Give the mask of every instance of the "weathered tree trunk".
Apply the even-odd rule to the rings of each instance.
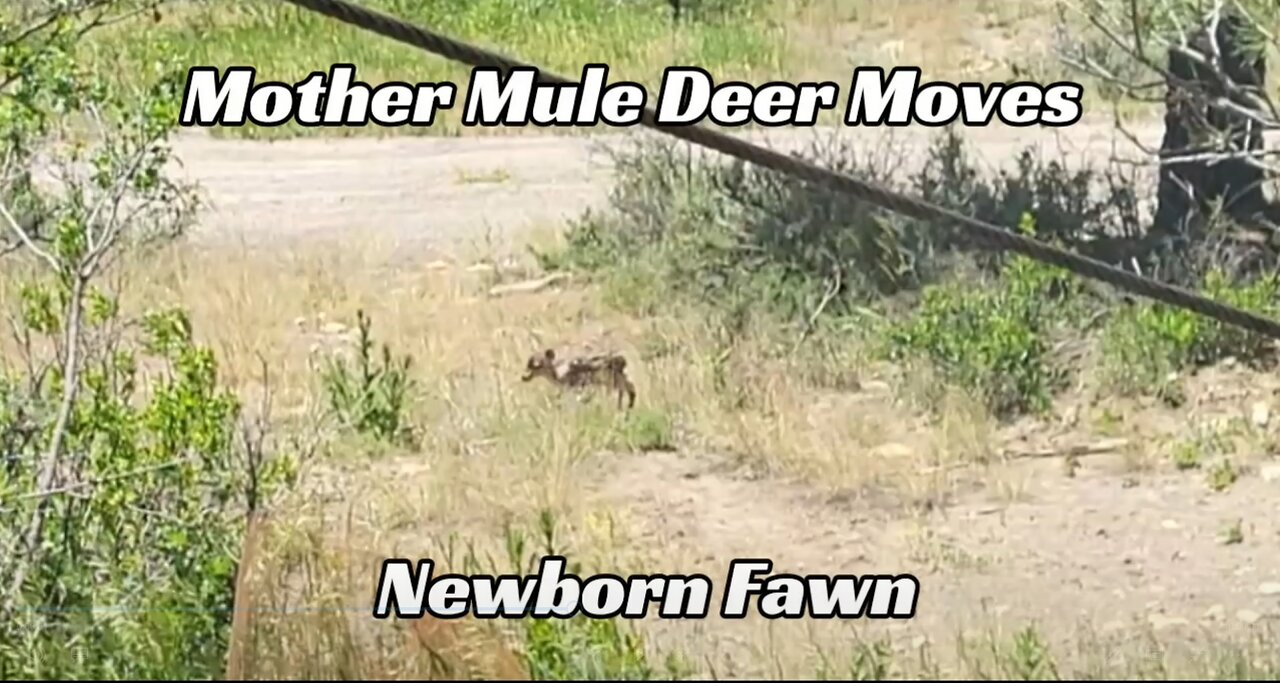
[[[1225,213],[1244,226],[1259,228],[1259,218],[1268,217],[1277,210],[1264,196],[1265,173],[1257,166],[1239,158],[1212,161],[1204,160],[1163,163],[1159,172],[1158,205],[1153,232],[1163,236],[1185,236],[1194,241],[1201,236],[1202,216],[1220,201]],[[1168,53],[1169,78],[1166,87],[1165,133],[1161,150],[1162,158],[1211,153],[1225,154],[1262,150],[1264,143],[1261,130],[1245,116],[1211,102],[1221,99],[1244,105],[1213,70],[1172,49]],[[1246,21],[1226,12],[1218,23],[1215,35],[1221,58],[1221,70],[1237,86],[1262,85],[1265,81],[1265,56],[1248,56],[1239,48]],[[1206,28],[1192,43],[1193,48],[1206,56],[1212,53]]]
[[[1245,219],[1265,211],[1268,205],[1263,189],[1267,179],[1262,168],[1244,159],[1229,159],[1210,166],[1207,194],[1212,197],[1222,197],[1227,201],[1231,215]],[[1222,59],[1224,70],[1232,81],[1239,87],[1261,87],[1265,85],[1266,65],[1265,56],[1260,53],[1252,57],[1239,48],[1243,31],[1248,30],[1243,20],[1233,13],[1224,16],[1218,27],[1218,43],[1223,51]],[[1231,150],[1260,151],[1265,147],[1261,127],[1255,122],[1239,114],[1220,107],[1210,107],[1208,116],[1211,127],[1227,133]],[[1248,100],[1236,94],[1224,93],[1230,100],[1243,107],[1250,107]]]

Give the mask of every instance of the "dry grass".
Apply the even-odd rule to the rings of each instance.
[[[550,385],[518,381],[529,353],[548,347],[622,352],[627,358],[641,397],[636,411],[665,416],[684,443],[737,454],[776,474],[799,476],[839,492],[875,485],[919,489],[927,484],[915,477],[923,467],[979,457],[988,417],[962,398],[954,397],[938,430],[885,401],[886,371],[869,363],[858,339],[815,339],[791,354],[795,333],[756,327],[728,348],[706,317],[674,307],[652,317],[633,317],[604,307],[598,289],[574,285],[492,299],[485,294],[492,284],[532,275],[520,266],[498,272],[427,268],[425,262],[391,266],[395,245],[364,244],[358,248],[332,249],[324,245],[264,251],[180,248],[162,258],[163,267],[138,270],[131,286],[137,304],[180,303],[188,308],[198,337],[218,351],[227,381],[245,391],[255,387],[263,358],[272,374],[279,408],[296,415],[315,407],[315,363],[320,354],[347,349],[357,309],[372,316],[374,339],[414,358],[413,376],[422,389],[410,417],[426,434],[420,451],[434,464],[487,451],[496,462],[529,460],[538,475],[526,497],[551,505],[573,465],[608,445],[625,425],[603,393],[578,410],[563,410],[573,400]],[[921,453],[923,458],[883,457],[899,451]]]
[[[600,290],[578,286],[501,298],[486,297],[488,287],[529,273],[481,270],[428,268],[426,261],[396,265],[394,244],[317,245],[261,250],[179,245],[117,272],[128,312],[172,304],[188,309],[197,340],[217,351],[223,378],[252,404],[266,364],[282,429],[300,429],[324,406],[316,379],[317,362],[324,353],[349,353],[356,310],[370,314],[375,340],[414,358],[413,377],[421,388],[409,416],[422,435],[416,449],[393,448],[341,433],[328,434],[328,454],[307,471],[304,488],[272,522],[255,528],[246,544],[247,577],[241,577],[240,610],[227,671],[235,677],[355,676],[373,678],[440,675],[442,665],[516,678],[522,663],[501,646],[476,646],[475,624],[420,622],[409,633],[363,618],[380,558],[439,556],[453,533],[490,553],[500,546],[503,524],[550,511],[580,532],[581,546],[615,571],[619,562],[644,561],[643,543],[623,553],[602,521],[614,512],[583,499],[583,474],[603,453],[677,444],[684,450],[730,453],[777,476],[798,478],[827,492],[858,492],[873,486],[901,490],[911,498],[935,498],[949,485],[939,461],[972,456],[972,445],[950,428],[928,430],[863,395],[839,388],[862,354],[856,343],[775,357],[794,340],[775,331],[754,329],[736,344],[720,374],[717,333],[695,312],[673,309],[651,318],[630,317],[604,307]],[[627,355],[641,398],[629,419],[603,393],[583,405],[546,383],[521,383],[520,374],[529,352],[547,346],[619,351]],[[15,281],[0,279],[0,300],[9,298]],[[510,637],[484,625],[482,638]]]
[[[276,522],[254,525],[243,559],[226,677],[231,680],[294,678],[391,679],[445,679],[528,680],[527,667],[508,631],[471,618],[443,621],[429,616],[406,623],[373,621],[369,615],[372,577],[380,560],[374,549],[383,538],[379,533],[368,534],[347,525],[336,532],[329,524],[341,521],[299,513],[316,508],[304,505],[290,509],[288,516]],[[438,561],[439,572],[449,571],[449,565]],[[250,552],[250,543],[259,544],[258,552]],[[354,524],[354,515],[348,515],[348,525]]]
[[[785,13],[791,20],[794,34],[809,39],[795,41],[810,46],[812,64],[824,63],[817,52],[841,51],[854,65],[919,66],[927,79],[1009,78],[1012,68],[1047,67],[1052,29],[1043,22],[1046,11],[1054,6],[1052,0],[1021,0],[1014,2],[992,2],[988,0],[952,0],[940,3],[923,0],[812,0]]]
[[[466,572],[478,557],[503,570],[504,529],[548,513],[561,520],[574,555],[601,569],[705,570],[708,559],[692,555],[673,529],[642,529],[621,509],[594,495],[601,469],[626,451],[674,442],[679,460],[703,453],[728,454],[777,480],[820,495],[876,493],[876,500],[911,509],[944,500],[956,492],[958,465],[977,464],[997,496],[1019,499],[1022,480],[988,461],[996,426],[979,406],[959,393],[938,394],[928,373],[895,371],[872,364],[855,335],[818,336],[789,356],[795,333],[755,328],[741,336],[726,355],[722,337],[702,315],[673,307],[649,318],[625,315],[603,305],[604,291],[579,285],[494,299],[485,294],[493,284],[532,275],[518,265],[471,271],[466,257],[447,270],[403,258],[394,244],[313,245],[255,251],[224,246],[178,246],[122,271],[129,311],[171,303],[189,309],[197,339],[218,351],[224,377],[248,398],[258,391],[263,361],[271,372],[282,429],[294,429],[323,406],[314,371],[319,354],[348,350],[356,310],[370,313],[375,339],[415,358],[411,373],[421,389],[409,412],[421,435],[416,448],[382,446],[345,434],[328,434],[328,452],[305,473],[303,486],[272,518],[249,534],[228,674],[233,678],[324,677],[397,678],[450,677],[525,678],[529,672],[518,643],[519,624],[419,621],[409,627],[368,619],[376,566],[384,557],[431,557]],[[726,660],[701,664],[703,672],[743,660],[756,675],[810,675],[816,651],[840,658],[833,675],[842,676],[851,647],[862,668],[875,636],[857,646],[864,624],[728,625],[716,641],[699,625],[660,623],[644,626],[657,647],[714,648]],[[528,352],[547,346],[621,351],[629,358],[641,399],[632,418],[624,417],[604,394],[582,405],[548,384],[519,382]],[[910,561],[957,571],[980,570],[991,559],[954,549],[921,518],[903,536]],[[913,392],[941,402],[940,419],[927,420],[911,409]],[[895,646],[898,662],[912,658],[913,641]],[[9,300],[15,280],[0,277],[0,299]],[[731,538],[714,561],[734,551]]]

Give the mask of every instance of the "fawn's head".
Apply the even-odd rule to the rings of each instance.
[[[555,361],[555,353],[552,349],[547,349],[542,352],[531,355],[527,361],[525,371],[521,379],[527,382],[538,376],[543,376],[552,379],[556,378]]]

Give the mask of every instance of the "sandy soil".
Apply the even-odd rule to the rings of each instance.
[[[591,498],[623,512],[638,544],[651,544],[658,568],[723,576],[731,557],[773,557],[782,572],[916,572],[924,585],[917,621],[874,626],[946,643],[958,627],[990,615],[1036,620],[1058,631],[1082,618],[1104,632],[1121,631],[1134,621],[1161,633],[1201,638],[1235,629],[1260,628],[1280,615],[1280,526],[1275,515],[1280,472],[1259,453],[1258,465],[1226,492],[1214,493],[1205,484],[1203,471],[1128,468],[1120,456],[1085,457],[1075,477],[1065,476],[1058,458],[1028,459],[1003,467],[998,478],[974,472],[962,497],[930,511],[912,513],[872,495],[834,500],[798,484],[750,475],[715,454],[657,453],[605,458],[580,475]],[[606,198],[610,169],[599,146],[623,142],[624,138],[524,137],[481,139],[342,139],[271,143],[225,142],[190,134],[177,145],[187,172],[205,186],[213,204],[196,239],[243,239],[260,245],[288,239],[388,239],[402,244],[407,258],[422,258],[492,233],[498,242],[531,225],[553,225]],[[1103,157],[1113,151],[1107,126],[1079,126],[1058,134],[991,128],[972,131],[973,146],[994,163],[1005,163],[1026,142],[1060,147],[1068,156]],[[1184,422],[1212,414],[1250,418],[1252,405],[1274,403],[1275,380],[1264,386],[1256,375],[1226,374],[1181,413],[1153,412],[1149,425]],[[740,632],[761,626],[752,620],[743,624],[661,626],[673,640],[697,633],[717,641],[720,675],[769,675],[744,669],[747,659],[732,655],[749,640]],[[1065,427],[1041,442],[1087,442],[1103,438],[1084,427]],[[848,410],[878,410],[890,421],[895,410],[886,399],[853,404]],[[918,153],[929,131],[896,130],[897,137]],[[1242,520],[1242,542],[1227,544],[1221,534],[1235,520]],[[811,132],[771,136],[780,147],[802,143]],[[1159,123],[1139,127],[1145,141],[1159,142]],[[874,144],[876,131],[845,131]],[[1131,430],[1118,436],[1141,440],[1152,435]],[[1276,419],[1255,427],[1273,435]]]
[[[219,140],[198,132],[182,135],[175,148],[184,166],[177,172],[202,183],[211,206],[205,215],[201,237],[244,239],[252,243],[290,238],[351,238],[373,235],[410,245],[438,245],[483,238],[487,230],[499,235],[534,225],[553,225],[606,198],[610,179],[608,151],[652,132],[640,131],[633,134],[601,136],[559,136],[545,135],[480,138],[305,139],[274,142]],[[1106,125],[1082,125],[1063,130],[1022,130],[999,126],[967,130],[974,152],[991,164],[1006,164],[1026,145],[1037,145],[1070,161],[1104,158],[1114,153],[1132,159],[1136,151],[1126,140],[1116,140]],[[905,129],[840,129],[837,134],[872,152],[888,145],[901,149],[906,161],[919,157],[935,132],[918,127]],[[777,130],[748,137],[780,149],[797,149],[832,132],[807,130]],[[1145,144],[1158,145],[1161,127],[1145,123],[1134,128]]]

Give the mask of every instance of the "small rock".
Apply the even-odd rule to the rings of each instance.
[[[1203,616],[1204,620],[1217,621],[1222,620],[1225,616],[1225,607],[1221,604],[1214,604],[1206,610]]]
[[[1258,591],[1260,594],[1269,596],[1274,595],[1280,595],[1280,582],[1264,582],[1259,586]]]
[[[1236,612],[1236,618],[1240,621],[1247,624],[1253,624],[1261,619],[1261,614],[1255,611],[1247,609],[1241,609]]]
[[[871,452],[872,457],[891,458],[904,458],[911,457],[914,452],[911,448],[899,443],[889,442],[876,447]]]
[[[300,329],[304,329],[306,327],[307,319],[301,316],[296,318],[295,318],[293,322],[294,326]]]
[[[1067,408],[1062,417],[1063,423],[1068,426],[1073,426],[1078,425],[1080,409],[1078,405],[1072,405]]]
[[[1251,420],[1254,426],[1260,429],[1266,427],[1269,422],[1270,414],[1270,409],[1268,403],[1261,401],[1254,403],[1251,409]]]
[[[501,296],[516,293],[531,293],[543,290],[568,278],[568,273],[553,273],[544,277],[494,286],[489,291],[490,296]]]
[[[1158,614],[1153,614],[1148,616],[1148,622],[1154,630],[1158,631],[1176,627],[1189,625],[1188,619],[1177,617],[1169,617]]]
[[[906,43],[902,40],[890,40],[881,44],[879,48],[884,54],[892,60],[896,61],[900,59]]]
[[[1167,519],[1162,521],[1161,525],[1164,529],[1171,530],[1176,530],[1181,528],[1181,526],[1176,520]]]
[[[346,325],[336,322],[331,322],[322,326],[321,331],[323,334],[330,335],[340,335],[346,333],[348,329]]]
[[[1259,472],[1260,475],[1263,480],[1269,482],[1280,481],[1280,464],[1268,464],[1260,467]]]
[[[1106,634],[1124,631],[1129,627],[1123,621],[1113,620],[1102,624],[1101,629],[1102,633]]]
[[[878,380],[867,380],[861,382],[860,385],[861,390],[865,392],[886,393],[891,392],[891,386],[886,382]]]
[[[450,268],[453,266],[449,262],[442,260],[434,260],[425,265],[428,270],[445,270]]]
[[[1222,360],[1222,365],[1227,368],[1232,368],[1238,363],[1237,359],[1233,356],[1228,356]]]

